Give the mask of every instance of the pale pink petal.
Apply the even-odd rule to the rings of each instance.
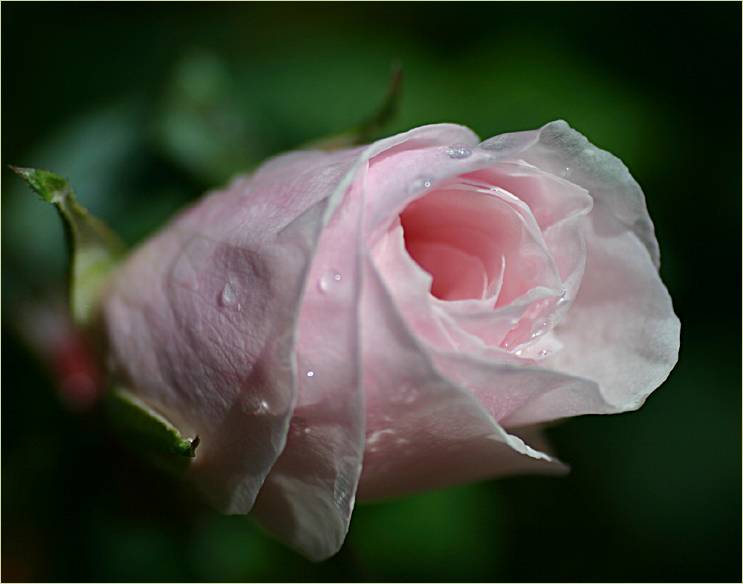
[[[353,168],[341,183],[344,195],[327,219],[303,297],[298,336],[299,394],[286,447],[265,482],[256,503],[254,513],[261,525],[314,561],[324,559],[336,553],[344,541],[353,508],[364,449],[364,417],[361,393],[358,336],[360,329],[358,317],[361,276],[357,263],[363,251],[361,219],[366,207],[366,160],[381,158],[413,146],[441,147],[469,135],[462,127],[441,125],[420,128],[375,143],[360,154]]]
[[[503,427],[508,428],[587,413],[610,413],[614,411],[613,404],[608,402],[595,381],[549,369],[549,358],[532,365],[522,363],[518,365],[503,363],[481,356],[435,351],[431,356],[433,362],[441,372],[454,382],[466,388]],[[541,406],[548,403],[548,409]]]
[[[503,344],[516,350],[523,336],[528,339],[547,305],[534,303],[546,296],[557,298],[565,294],[565,288],[539,226],[525,203],[503,189],[472,181],[493,164],[492,160],[482,156],[482,150],[473,148],[470,162],[455,159],[456,165],[446,165],[448,157],[437,148],[428,148],[421,151],[404,151],[371,165],[370,180],[374,199],[370,206],[390,212],[398,210],[405,226],[405,250],[389,239],[398,237],[388,215],[387,224],[381,221],[381,211],[369,213],[367,233],[377,263],[402,311],[416,332],[434,346],[464,351]],[[496,301],[489,298],[455,299],[466,295],[461,290],[482,290],[482,275],[477,262],[464,258],[454,265],[441,261],[434,264],[419,256],[417,263],[403,256],[418,255],[421,249],[431,250],[438,243],[463,251],[467,256],[481,260],[487,275],[487,293],[495,293]],[[571,218],[585,212],[586,196],[584,192],[572,193],[570,205],[564,205],[565,213],[553,221],[555,227],[568,224]],[[426,295],[428,287],[438,290],[435,280],[421,274],[422,266],[439,272],[450,284],[444,302]],[[409,185],[421,185],[405,176],[409,166],[429,164],[438,170],[424,182],[425,189],[410,189]],[[524,163],[518,170],[536,182],[545,179]],[[401,164],[402,177],[396,175],[392,166],[398,157],[405,157]],[[507,338],[515,325],[526,318],[524,332],[514,332]],[[453,294],[451,286],[458,272],[458,292]],[[465,173],[460,177],[444,174],[444,170]],[[465,262],[470,268],[465,275],[461,268]]]
[[[501,159],[523,160],[545,171],[561,175],[588,191],[594,200],[594,206],[583,229],[586,239],[587,262],[577,298],[554,333],[564,348],[544,361],[543,366],[596,381],[612,412],[637,409],[649,394],[664,381],[678,359],[680,324],[673,311],[670,297],[658,274],[659,253],[652,223],[648,216],[643,193],[622,162],[611,154],[597,148],[561,120],[547,125],[540,130],[499,137],[486,141],[483,145]],[[553,392],[507,419],[507,424],[521,424],[555,418],[555,407],[564,400],[560,392]],[[584,406],[575,408],[571,415],[596,412]]]
[[[655,265],[659,265],[659,250],[652,222],[648,214],[644,194],[621,160],[610,153],[593,146],[582,134],[572,129],[563,119],[549,123],[539,130],[500,135],[482,142],[482,147],[492,152],[498,160],[507,161],[523,160],[549,173],[565,178],[587,190],[597,206],[602,206],[628,229],[632,231],[645,246]]]
[[[428,351],[420,345],[405,324],[370,259],[366,265],[362,310],[364,377],[367,418],[367,446],[359,491],[360,499],[373,499],[393,496],[428,488],[439,487],[516,472],[559,472],[563,467],[552,458],[528,446],[520,439],[506,433],[469,392],[441,376],[427,356]]]
[[[581,407],[593,412],[609,412],[610,408],[595,382],[541,368],[520,356],[512,356],[497,347],[488,347],[460,329],[461,319],[452,320],[449,314],[438,310],[439,303],[431,304],[425,288],[430,279],[404,252],[401,231],[398,227],[390,231],[374,250],[374,262],[391,294],[397,307],[440,372],[476,397],[495,420],[506,420],[515,413],[527,409],[530,403],[542,399],[546,394],[559,393],[563,400],[552,408],[556,418],[572,415],[572,408]],[[550,335],[546,335],[530,352],[522,355],[539,361],[559,346]],[[485,322],[497,325],[494,319]]]
[[[613,412],[638,409],[650,393],[665,380],[678,359],[680,324],[673,311],[670,297],[643,245],[632,232],[608,214],[598,214],[587,230],[588,258],[585,275],[578,295],[569,313],[555,331],[564,348],[545,361],[544,365],[566,373],[596,380]],[[563,396],[554,392],[506,421],[511,424],[529,423],[553,419]],[[585,404],[576,404],[570,415],[597,413]]]
[[[486,299],[497,289],[499,294],[488,307],[507,305],[536,286],[545,285],[559,285],[559,276],[536,223],[528,209],[522,202],[501,189],[492,189],[453,178],[408,204],[400,215],[408,253],[425,269],[433,275],[432,290],[435,296],[444,300],[456,300],[465,298]],[[479,261],[479,265],[471,261],[467,263],[468,271],[462,265],[428,257],[428,265],[424,265],[418,255],[422,243],[426,250],[433,244],[459,250],[471,258]],[[467,288],[471,293],[460,298],[450,294],[458,275],[460,280],[481,282],[484,269],[486,285]]]
[[[187,435],[198,435],[201,441],[190,472],[209,500],[219,508],[230,513],[248,513],[266,475],[283,448],[295,398],[296,375],[293,349],[300,298],[318,236],[335,188],[358,156],[353,151],[335,154],[301,153],[280,157],[264,165],[253,178],[238,180],[224,191],[213,194],[177,218],[171,226],[139,249],[116,275],[104,305],[112,365],[118,380]]]
[[[362,187],[362,171],[355,177],[356,182],[337,207],[335,217],[343,216],[343,221],[331,219],[323,232],[303,296],[297,343],[299,393],[285,449],[267,477],[257,499],[253,513],[264,528],[311,559],[318,561],[335,554],[343,543],[352,511],[364,447],[364,424],[359,337],[360,326],[358,315],[360,298],[361,274],[359,270],[362,197],[357,191]]]

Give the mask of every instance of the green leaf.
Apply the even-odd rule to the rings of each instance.
[[[107,408],[114,427],[121,435],[126,446],[143,455],[158,466],[167,470],[176,471],[185,470],[194,456],[199,443],[199,437],[187,438],[168,420],[126,389],[117,387],[107,392]]]
[[[402,81],[403,77],[401,65],[394,63],[391,72],[387,92],[380,106],[372,115],[355,127],[348,131],[337,135],[321,139],[310,143],[305,147],[330,151],[369,143],[375,140],[383,129],[396,115],[398,111],[402,94]]]
[[[29,168],[10,166],[13,171],[24,179],[33,190],[45,201],[55,206],[64,224],[70,255],[69,275],[70,279],[70,306],[74,322],[80,326],[87,327],[93,323],[96,317],[100,293],[110,272],[124,253],[124,246],[117,236],[99,220],[91,215],[77,200],[72,188],[66,179],[49,171]]]

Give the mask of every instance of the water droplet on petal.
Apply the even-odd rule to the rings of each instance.
[[[318,279],[317,287],[318,286],[319,291],[324,293],[329,291],[334,283],[342,282],[341,281],[343,277],[341,273],[333,271],[322,276]]]
[[[368,446],[375,446],[379,442],[386,436],[390,435],[394,435],[394,430],[390,429],[383,429],[374,432],[368,437],[366,442]]]
[[[219,301],[220,305],[224,307],[231,306],[235,304],[237,298],[235,290],[230,282],[227,282],[224,287],[220,295]],[[240,308],[238,305],[238,309]]]
[[[309,378],[311,378],[315,376],[315,372],[311,370],[309,370],[306,372],[306,376]]]
[[[538,356],[543,358],[547,356],[551,353],[550,351],[546,349],[543,349],[538,352]]]
[[[550,325],[549,321],[543,321],[534,329],[532,330],[531,337],[533,339],[543,335],[549,330]]]
[[[434,180],[430,177],[420,177],[413,181],[408,189],[409,193],[414,194],[425,190],[431,188]]]
[[[447,148],[446,152],[449,157],[453,159],[463,159],[467,158],[473,154],[471,148],[466,145],[462,144],[454,144]]]
[[[571,176],[572,172],[572,168],[568,166],[565,166],[560,172],[560,176],[565,178],[569,178]]]
[[[270,412],[270,408],[269,403],[265,400],[260,400],[253,409],[253,413],[256,415],[262,415]]]

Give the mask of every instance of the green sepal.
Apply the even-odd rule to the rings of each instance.
[[[162,469],[173,472],[182,472],[189,466],[195,455],[199,442],[199,436],[191,438],[186,437],[168,420],[126,389],[117,386],[106,393],[106,407],[113,426],[126,446]]]
[[[34,191],[45,201],[54,205],[63,221],[67,238],[70,257],[69,271],[70,281],[70,307],[74,322],[78,325],[88,327],[94,321],[97,311],[100,293],[110,272],[124,254],[124,245],[114,233],[102,222],[90,214],[77,200],[73,190],[68,181],[59,175],[44,170],[11,166],[11,170],[23,178]]]
[[[353,128],[343,133],[313,141],[306,145],[307,148],[331,151],[366,144],[372,142],[378,137],[384,126],[392,120],[398,112],[402,94],[402,83],[403,77],[401,65],[395,63],[392,67],[386,95],[377,110],[365,120]]]

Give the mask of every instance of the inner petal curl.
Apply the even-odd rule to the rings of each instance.
[[[404,209],[399,218],[404,231],[406,250],[413,260],[432,276],[431,293],[440,300],[492,299],[494,306],[504,305],[535,287],[552,279],[555,271],[553,262],[543,243],[539,229],[525,205],[508,193],[472,183],[458,182],[437,189],[414,201]]]

